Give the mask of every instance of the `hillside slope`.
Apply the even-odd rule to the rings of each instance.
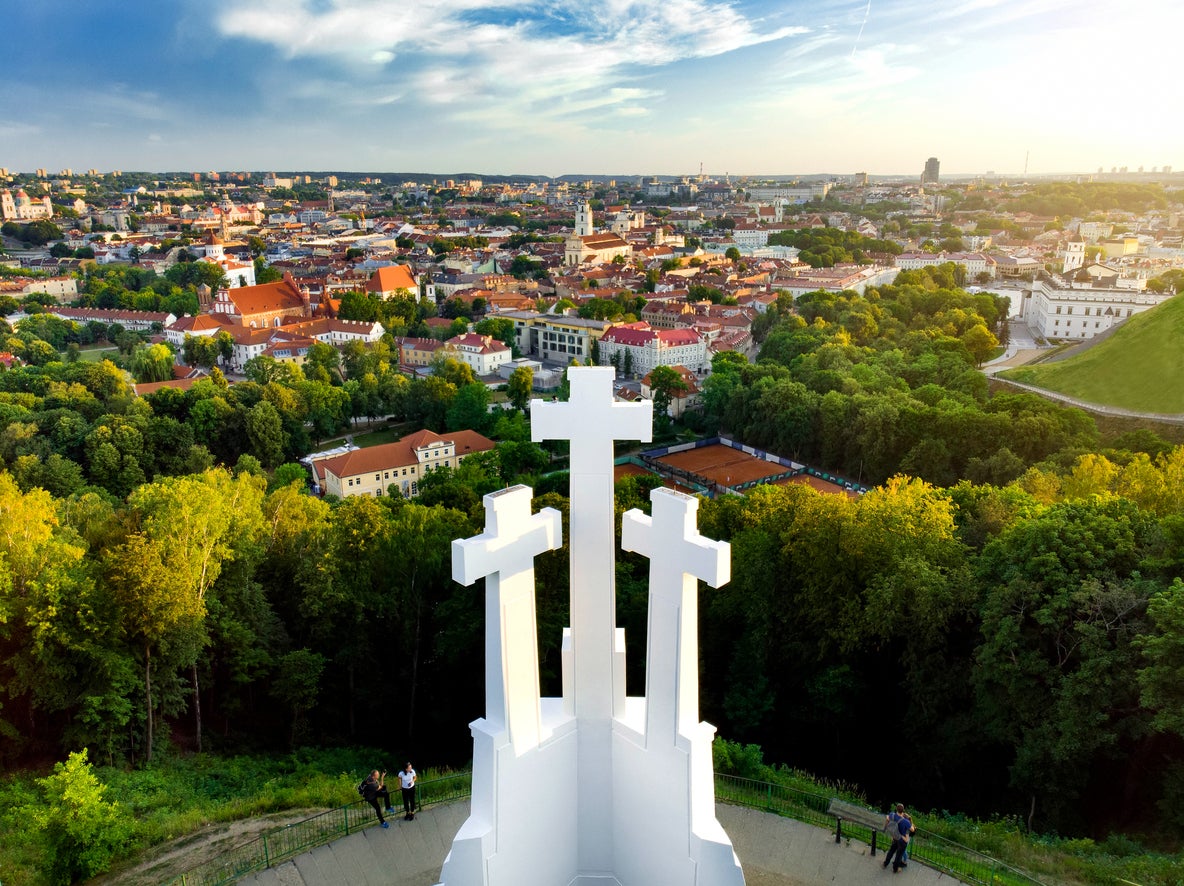
[[[1078,355],[1057,363],[1020,368],[999,373],[999,377],[1035,385],[1091,402],[1145,412],[1170,413],[1184,412],[1184,296],[1176,296],[1157,307],[1130,319],[1105,340]]]

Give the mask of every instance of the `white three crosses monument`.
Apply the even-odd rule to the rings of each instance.
[[[441,871],[441,886],[743,886],[744,876],[728,837],[716,819],[711,748],[715,728],[698,720],[697,580],[719,587],[730,579],[730,546],[703,538],[696,529],[697,499],[662,488],[652,492],[652,518],[635,509],[623,515],[622,546],[650,559],[645,696],[626,696],[624,631],[615,625],[614,439],[651,440],[652,403],[614,403],[612,367],[570,368],[571,399],[566,403],[532,403],[532,438],[570,440],[570,625],[562,639],[562,698],[540,698],[533,559],[562,545],[560,515],[550,508],[531,514],[532,490],[520,485],[485,496],[486,524],[482,535],[453,542],[453,576],[464,585],[486,580],[486,716],[471,723],[474,745],[472,812],[457,834]]]

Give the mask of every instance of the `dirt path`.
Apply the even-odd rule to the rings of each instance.
[[[130,862],[124,867],[88,881],[88,886],[159,886],[195,866],[255,839],[265,831],[307,819],[324,811],[323,809],[288,810],[268,816],[212,825],[149,850],[137,861]]]

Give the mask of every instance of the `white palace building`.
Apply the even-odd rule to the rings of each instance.
[[[1171,293],[1158,293],[1147,290],[1135,290],[1110,284],[1100,285],[1096,282],[1071,282],[1063,276],[1050,275],[1035,281],[1030,289],[1024,289],[1018,313],[1034,333],[1046,339],[1084,340],[1092,338],[1134,315],[1153,308],[1171,297]]]

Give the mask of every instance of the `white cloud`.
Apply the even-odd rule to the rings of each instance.
[[[634,108],[625,114],[640,115],[635,99],[660,94],[642,87],[649,73],[676,62],[711,57],[807,32],[804,27],[779,23],[775,27],[741,13],[732,3],[721,0],[667,0],[661,3],[614,0],[591,6],[575,0],[425,0],[413,3],[392,3],[385,0],[237,0],[214,18],[223,35],[270,44],[285,58],[312,57],[351,69],[357,78],[368,78],[376,67],[412,87],[408,92],[430,104],[447,106],[457,119],[484,118],[487,123],[517,126],[523,116],[546,117],[599,108]]]

